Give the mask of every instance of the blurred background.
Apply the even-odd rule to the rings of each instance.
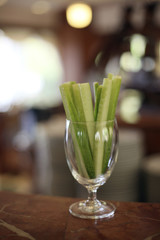
[[[119,136],[120,140],[118,161],[112,176],[104,186],[98,190],[99,198],[115,200],[128,201],[160,202],[160,193],[159,189],[160,183],[160,5],[160,1],[102,0],[90,0],[81,2],[87,4],[86,22],[84,13],[73,13],[69,6],[77,1],[65,0],[0,0],[0,190],[14,191],[14,192],[76,197],[87,197],[87,192],[72,177],[66,163],[63,144],[63,139],[65,127],[65,116],[58,85],[68,81],[87,82],[91,84],[96,81],[101,82],[108,73],[120,74],[123,78],[117,110],[117,117],[119,128]]]

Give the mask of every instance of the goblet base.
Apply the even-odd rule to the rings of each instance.
[[[69,207],[69,211],[73,216],[85,219],[97,219],[108,218],[112,218],[114,215],[116,208],[113,204],[109,202],[101,201],[96,200],[96,203],[88,204],[89,203],[87,199],[86,201],[82,201],[74,203]]]

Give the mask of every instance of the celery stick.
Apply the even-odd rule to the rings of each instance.
[[[67,82],[69,83],[65,83],[60,86],[60,90],[64,107],[67,119],[74,122],[78,121],[79,118],[76,107],[75,107],[73,99],[74,95],[72,89],[72,85],[76,83],[72,82]],[[71,129],[71,133],[73,138],[73,141],[75,146],[75,150],[76,158],[77,162],[78,170],[82,176],[87,177],[88,177],[88,175],[84,166],[84,164],[81,152],[79,149],[77,138],[76,139],[75,132],[76,132],[74,128],[71,126],[70,125]]]
[[[78,117],[78,122],[85,122],[85,118],[83,106],[80,92],[79,84],[74,84],[72,85],[73,97],[73,101],[75,105],[77,111]]]
[[[109,107],[110,96],[111,94],[112,80],[108,78],[104,78],[101,93],[99,103],[97,118],[97,122],[102,122],[107,120],[107,116]],[[95,170],[96,176],[100,175],[102,170],[103,159],[104,145],[104,141],[102,136],[101,135],[102,129],[104,126],[100,125],[102,124],[97,123],[96,132],[95,134],[99,136],[99,138],[97,142],[95,139],[94,154]]]
[[[110,129],[108,137],[108,142],[105,144],[104,155],[102,167],[102,173],[105,173],[108,166],[108,163],[110,156],[112,144],[112,131],[114,126],[114,122],[116,109],[118,98],[119,93],[121,84],[121,77],[119,76],[114,76],[111,74],[107,77],[110,77],[112,80],[112,87],[110,101],[108,115],[107,119],[110,120],[111,120],[110,125]]]
[[[112,79],[114,75],[110,73],[108,75],[109,80],[110,79]]]
[[[97,92],[99,85],[99,83],[98,82],[94,82],[93,84],[94,92],[94,97],[96,103],[97,96]]]
[[[93,106],[91,91],[89,83],[81,83],[83,84],[79,84],[80,92],[82,100],[83,110],[84,108],[85,120],[88,121],[94,121]]]
[[[73,121],[78,121],[77,111],[76,109],[73,101],[72,86],[75,83],[73,82],[68,82],[63,84],[59,87],[60,89],[60,90],[62,98],[63,104],[67,119]]]
[[[98,112],[97,117],[97,121],[105,121],[107,120],[107,116],[109,107],[109,102],[111,93],[112,81],[112,80],[108,78],[104,78],[102,87],[101,94],[99,102]]]
[[[87,125],[87,122],[94,121],[93,112],[93,108],[92,97],[89,83],[86,83],[82,84],[76,84],[72,85],[74,100],[78,114],[79,114],[79,122],[86,122],[86,124],[79,124],[78,127],[77,132],[81,133],[81,136],[79,140],[79,144],[83,156],[83,160],[87,170],[88,174],[93,177],[94,175],[94,170],[93,153],[92,153],[94,141],[94,128],[93,130],[94,125],[91,125],[89,122]]]
[[[73,138],[73,142],[74,146],[76,159],[77,163],[78,171],[80,175],[86,178],[90,178],[87,172],[83,159],[82,153],[80,148],[79,145],[78,141],[75,134],[76,134],[76,132],[73,126],[71,125],[70,125],[72,137]]]
[[[98,110],[100,99],[102,87],[101,85],[99,86],[98,87],[96,91],[95,98],[95,102],[94,115],[94,119],[96,122],[97,118]]]
[[[85,120],[87,128],[89,141],[90,143],[92,153],[93,153],[94,143],[94,124],[88,123],[87,125],[87,122],[94,122],[94,120],[93,105],[91,91],[89,83],[82,83],[84,84],[79,84],[80,93],[82,102],[82,104],[84,112]]]
[[[94,141],[94,135],[93,126],[87,125],[87,121],[92,121],[93,119],[93,109],[91,95],[90,88],[89,84],[74,84],[72,85],[73,95],[73,100],[75,104],[76,110],[77,108],[78,120],[79,123],[77,127],[73,122],[74,129],[76,127],[75,132],[80,134],[81,133],[82,135],[79,140],[79,148],[81,148],[81,153],[83,157],[78,157],[81,159],[80,162],[79,167],[83,169],[83,173],[84,172],[84,166],[86,166],[89,175],[91,170],[93,173],[94,166],[92,153]],[[82,144],[85,143],[85,147],[80,145]],[[76,146],[75,150],[76,148],[78,153],[79,151]],[[90,166],[89,167],[88,162],[90,162]],[[86,125],[84,124],[83,123],[86,122]],[[83,122],[81,125],[80,122]],[[88,108],[88,113],[87,111]]]
[[[84,125],[80,123],[77,126],[77,123],[72,123],[74,130],[76,138],[78,144],[78,148],[81,152],[83,162],[85,166],[87,172],[90,178],[95,178],[94,164],[93,160],[93,156],[91,150],[89,141],[88,137],[88,133],[86,128],[86,124],[84,127]]]
[[[119,93],[121,84],[121,77],[119,76],[112,76],[112,87],[110,100],[109,107],[108,115],[107,120],[114,120],[115,116],[116,109],[118,98]]]

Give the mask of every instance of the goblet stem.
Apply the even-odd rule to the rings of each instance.
[[[89,187],[88,192],[89,196],[88,197],[88,201],[93,201],[94,202],[97,198],[97,188],[91,189]]]
[[[97,188],[87,188],[88,192],[88,198],[86,202],[86,207],[92,208],[93,212],[95,208],[96,208],[101,204],[100,201],[97,200]]]

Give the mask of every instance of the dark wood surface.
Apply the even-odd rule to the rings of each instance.
[[[69,205],[78,199],[34,195],[22,195],[5,192],[0,192],[0,240],[27,240],[25,239],[34,240],[54,240],[62,239],[67,240],[71,239],[80,240],[89,240],[91,239],[100,240],[104,239],[115,240],[121,239],[126,240],[134,239],[135,240],[155,240],[160,239],[160,203],[147,203],[125,202],[114,202],[117,208],[114,218],[99,220],[89,220],[81,219],[71,216],[68,211]]]

